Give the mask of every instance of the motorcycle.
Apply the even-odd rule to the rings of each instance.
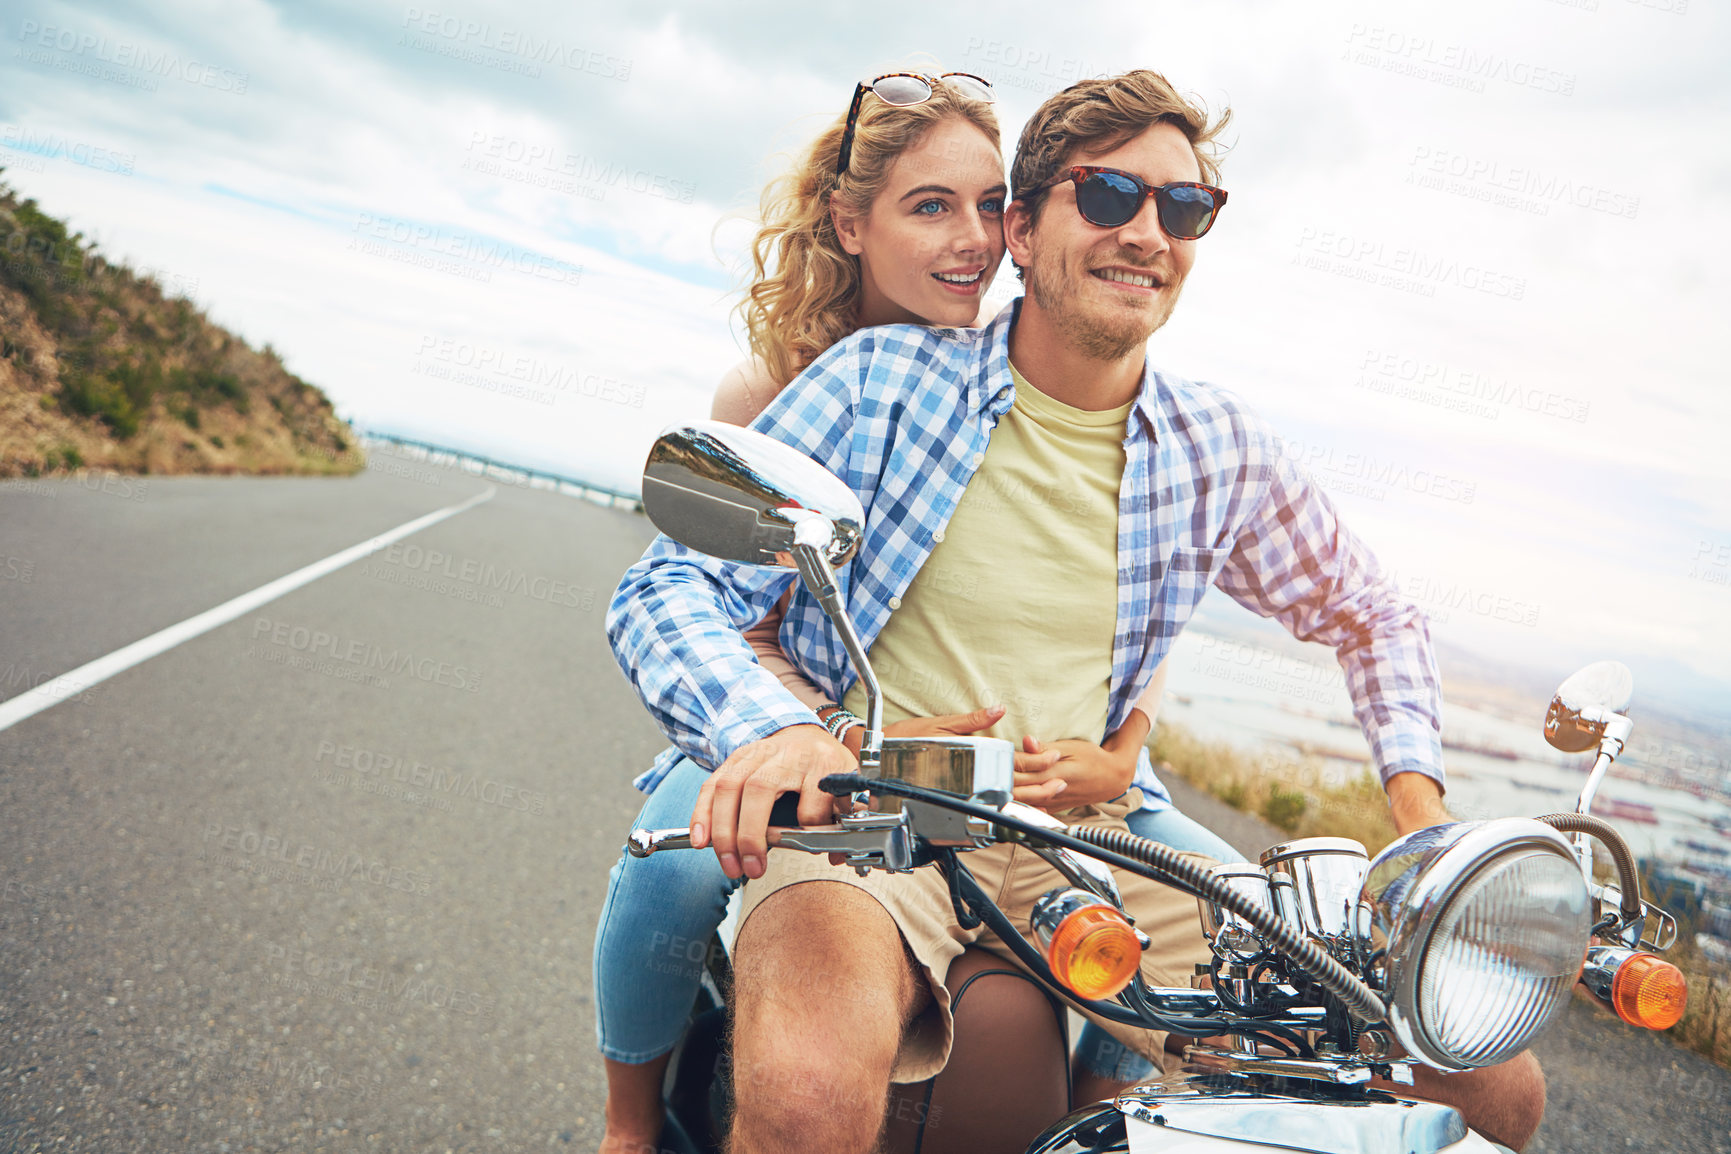
[[[1578,980],[1628,1022],[1660,1030],[1681,1019],[1687,992],[1681,973],[1655,955],[1675,942],[1676,921],[1642,897],[1634,858],[1614,828],[1589,813],[1601,780],[1631,735],[1632,676],[1619,662],[1593,663],[1562,682],[1543,723],[1547,740],[1560,751],[1598,751],[1574,813],[1461,822],[1415,831],[1370,857],[1357,841],[1311,837],[1274,846],[1253,863],[1201,866],[1193,859],[1119,829],[1073,826],[1012,799],[1013,746],[985,737],[884,738],[879,685],[839,593],[834,570],[857,552],[865,514],[855,494],[824,468],[771,437],[713,421],[668,429],[650,452],[643,479],[644,511],[673,540],[722,560],[795,569],[834,625],[869,701],[857,772],[826,777],[822,788],[856,806],[829,826],[798,827],[785,794],[768,837],[777,849],[840,855],[857,871],[939,869],[962,925],[986,924],[1051,994],[1106,1019],[1193,1038],[1183,1068],[1057,1119],[1028,1148],[1028,1154],[1084,1154],[1277,1150],[1435,1154],[1502,1149],[1469,1129],[1456,1108],[1373,1086],[1372,1078],[1411,1087],[1417,1063],[1445,1073],[1495,1066],[1524,1050],[1567,1006]],[[1146,986],[1136,965],[1149,940],[1134,928],[1108,866],[1147,876],[1196,896],[1212,956],[1187,989]],[[726,954],[712,949],[705,1007],[669,1067],[669,1129],[714,1144],[728,1111],[723,1026],[727,988]],[[969,851],[1005,841],[1027,847],[1065,879],[1033,908],[1031,945],[974,880],[964,861]],[[634,830],[626,847],[634,856],[690,848],[689,830]],[[1593,840],[1608,847],[1618,882],[1595,882]]]

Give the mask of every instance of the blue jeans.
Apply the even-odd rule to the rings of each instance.
[[[593,968],[599,1049],[607,1059],[630,1064],[643,1064],[672,1050],[684,1031],[696,998],[706,956],[725,913],[727,899],[740,882],[723,874],[715,853],[708,849],[661,852],[639,859],[624,853],[612,869],[596,935]],[[690,759],[681,759],[645,802],[636,822],[642,829],[686,826],[707,772]]]
[[[641,1065],[674,1049],[688,1021],[710,946],[724,915],[728,898],[741,882],[725,876],[713,851],[662,852],[640,859],[624,853],[612,869],[595,940],[593,971],[599,1049],[607,1059]],[[1197,822],[1170,808],[1158,811],[1135,810],[1127,819],[1133,832],[1176,848],[1236,862],[1244,858]],[[636,822],[642,828],[676,827],[687,823],[707,772],[689,759],[681,759],[645,802]],[[1115,1041],[1106,1031],[1090,1024],[1077,1042],[1083,1066],[1101,1076],[1127,1082],[1144,1076],[1153,1069],[1144,1058]]]
[[[1132,833],[1182,851],[1200,853],[1224,862],[1239,862],[1247,860],[1230,845],[1196,821],[1171,807],[1159,810],[1138,809],[1127,815],[1126,820]],[[1120,1082],[1139,1081],[1153,1072],[1153,1066],[1145,1057],[1123,1045],[1104,1029],[1089,1022],[1077,1040],[1076,1052],[1081,1067],[1099,1077]]]

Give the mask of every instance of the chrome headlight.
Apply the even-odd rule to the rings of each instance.
[[[1553,828],[1524,817],[1432,827],[1395,841],[1372,861],[1363,894],[1384,947],[1389,1023],[1410,1054],[1441,1070],[1472,1069],[1504,1062],[1525,1047],[1567,1003],[1584,958],[1592,922],[1592,901],[1569,843]]]

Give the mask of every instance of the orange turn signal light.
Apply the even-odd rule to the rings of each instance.
[[[1634,1025],[1656,1030],[1668,1029],[1682,1019],[1687,1003],[1687,986],[1685,977],[1677,967],[1650,954],[1636,953],[1629,957],[1618,969],[1612,983],[1609,1001],[1620,1018]]]
[[[1103,903],[1085,905],[1068,914],[1054,930],[1046,952],[1053,974],[1068,988],[1084,999],[1100,999],[1112,997],[1129,984],[1137,969],[1142,951],[1134,930],[1118,911]]]

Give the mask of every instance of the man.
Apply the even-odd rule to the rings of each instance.
[[[1144,343],[1170,315],[1223,194],[1198,187],[1217,173],[1207,149],[1218,127],[1151,71],[1075,85],[1045,102],[1021,135],[1004,231],[1027,295],[981,333],[898,326],[862,331],[833,348],[783,393],[754,426],[806,452],[856,489],[868,514],[860,553],[842,577],[850,610],[885,690],[886,719],[959,713],[996,700],[1006,709],[989,733],[1023,741],[1016,784],[1063,790],[1049,804],[1069,821],[1114,825],[1139,801],[1126,776],[1103,774],[1101,742],[1124,718],[1210,584],[1304,638],[1334,645],[1402,833],[1443,821],[1438,681],[1422,614],[1403,601],[1266,427],[1231,395],[1150,369]],[[935,870],[863,878],[802,853],[767,854],[764,832],[774,797],[797,789],[802,823],[827,821],[832,802],[815,783],[854,766],[852,755],[754,663],[737,630],[761,618],[792,577],[703,559],[660,538],[623,580],[608,621],[618,658],[677,745],[715,771],[693,813],[693,841],[712,844],[728,874],[749,876],[735,949],[735,1151],[873,1149],[890,1081],[918,1081],[941,1069],[950,1041],[945,969],[967,941]],[[1500,1068],[1419,1088],[1461,1104],[1474,1126],[1517,1146],[1537,1127],[1544,1083],[1526,1055]],[[1128,909],[1154,941],[1142,969],[1153,984],[1181,985],[1205,952],[1191,899],[1121,874]],[[797,588],[782,631],[783,646],[815,681],[859,713],[864,694],[810,594]],[[1016,924],[1057,875],[1023,851],[1000,846],[968,855],[968,865]],[[1158,1062],[1161,1036],[1107,1025],[1116,1037]]]

